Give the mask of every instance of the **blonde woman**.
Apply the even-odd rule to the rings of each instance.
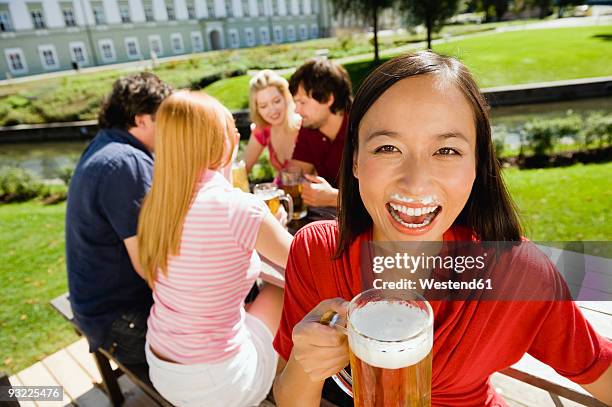
[[[278,328],[282,306],[283,290],[271,285],[264,287],[254,302],[245,311],[244,298],[262,269],[256,250],[281,267],[285,267],[291,239],[262,201],[231,186],[221,171],[229,163],[238,138],[231,114],[216,99],[198,92],[181,91],[173,94],[162,103],[157,113],[156,154],[152,186],[143,203],[138,229],[140,262],[148,283],[152,287],[154,303],[148,321],[147,343],[145,348],[151,381],[159,392],[175,406],[241,406],[256,405],[268,395],[276,369],[277,356],[272,346],[272,339]]]
[[[265,148],[268,147],[271,164],[276,171],[280,171],[287,166],[291,158],[301,124],[301,118],[295,111],[295,105],[289,89],[287,80],[270,70],[262,70],[250,80],[249,104],[250,116],[254,126],[244,154],[247,171],[250,171]]]

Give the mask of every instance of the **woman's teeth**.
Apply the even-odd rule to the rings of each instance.
[[[426,226],[430,224],[440,211],[441,207],[437,205],[433,206],[418,207],[418,208],[404,206],[394,203],[389,203],[388,209],[394,220],[396,221],[405,227],[412,228],[418,228]]]

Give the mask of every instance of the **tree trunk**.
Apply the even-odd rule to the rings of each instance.
[[[378,35],[378,31],[377,10],[376,1],[374,0],[373,3],[373,23],[374,45],[374,61],[377,65],[379,62],[379,50]]]

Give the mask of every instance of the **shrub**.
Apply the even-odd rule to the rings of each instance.
[[[190,81],[190,88],[193,90],[197,90],[202,89],[222,79],[222,74],[217,72],[217,73],[206,75],[198,79]]]
[[[63,181],[66,186],[68,186],[72,177],[73,176],[75,167],[73,166],[62,166],[58,171],[58,177]]]
[[[554,144],[559,141],[562,137],[569,136],[573,138],[577,142],[582,126],[582,120],[579,115],[574,114],[570,111],[566,117],[551,119],[534,119],[527,123],[523,129],[524,134],[528,145],[536,155],[541,155],[551,153],[553,149]]]
[[[597,143],[599,147],[612,144],[612,114],[607,115],[602,112],[598,112],[590,115],[585,121],[583,132],[583,137],[586,148],[592,144]]]
[[[21,168],[8,167],[0,169],[0,202],[4,202],[23,201],[31,199],[40,195],[45,191],[44,185],[29,172]]]

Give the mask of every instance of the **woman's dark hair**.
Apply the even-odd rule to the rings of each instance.
[[[353,160],[358,150],[358,132],[360,123],[365,114],[380,96],[393,85],[403,79],[426,74],[441,75],[457,87],[466,98],[473,110],[476,130],[476,177],[468,201],[454,223],[470,227],[481,241],[519,241],[521,236],[521,228],[516,210],[502,179],[499,163],[495,156],[488,113],[489,107],[471,74],[463,64],[454,58],[443,56],[427,51],[397,57],[388,61],[376,69],[367,76],[358,90],[349,115],[347,134],[339,176],[339,199],[338,206],[339,240],[336,256],[340,256],[357,236],[372,227],[372,220],[361,199],[358,180],[353,176]]]
[[[159,79],[156,75],[146,72],[130,75],[119,79],[114,82],[111,94],[106,97],[104,101],[98,117],[98,123],[100,128],[110,128],[115,127],[123,129],[127,129],[136,125],[135,120],[135,115],[148,114],[154,115],[162,101],[172,93],[172,87]]]
[[[324,103],[328,101],[330,96],[334,95],[334,101],[330,108],[331,113],[345,112],[350,110],[352,101],[352,85],[350,77],[344,67],[326,59],[312,59],[300,66],[291,77],[289,81],[289,89],[292,95],[296,94],[300,85],[302,86],[307,94],[320,103]]]

